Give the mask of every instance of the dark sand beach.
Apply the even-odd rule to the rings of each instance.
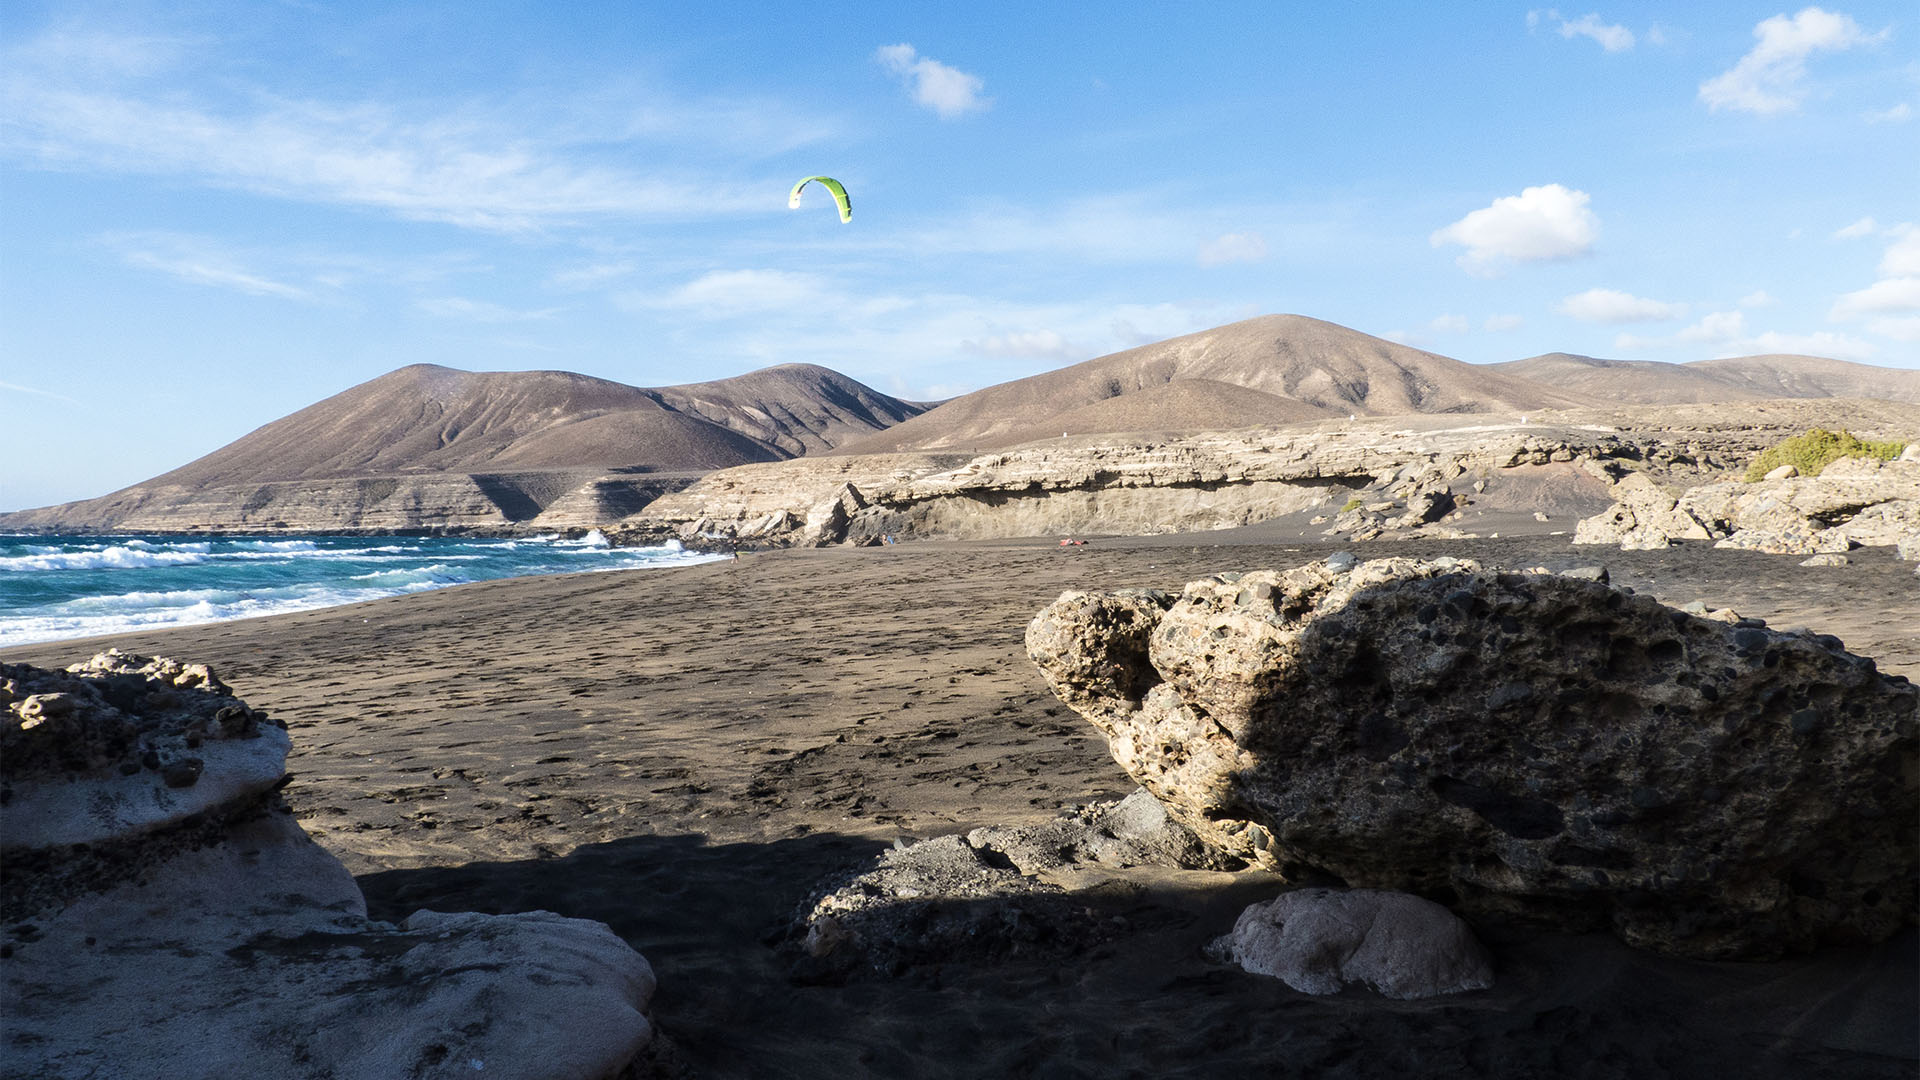
[[[1247,904],[1278,891],[1272,876],[1193,873],[1102,898],[1127,931],[1083,956],[976,959],[822,986],[793,978],[792,958],[775,947],[787,922],[821,880],[857,867],[895,840],[1044,820],[1067,807],[1132,791],[1097,732],[1054,699],[1023,652],[1025,623],[1064,589],[1176,588],[1207,573],[1294,566],[1344,548],[1364,557],[1450,554],[1508,567],[1607,565],[1615,582],[1676,605],[1698,599],[1785,627],[1814,626],[1891,671],[1920,679],[1920,580],[1886,548],[1856,551],[1850,566],[1801,569],[1798,558],[1690,545],[1650,553],[1571,547],[1564,536],[1332,545],[1284,541],[1276,529],[1103,540],[1068,549],[1046,540],[773,551],[689,568],[516,579],[273,618],[12,648],[4,659],[64,666],[109,646],[209,663],[248,702],[286,720],[294,742],[286,797],[307,830],[357,874],[377,917],[399,918],[418,908],[496,912],[542,909],[606,922],[651,961],[661,980],[653,1017],[695,1075],[759,1077],[1432,1076],[1913,1076],[1920,1056],[1915,936],[1768,964],[1687,963],[1634,952],[1603,936],[1566,937],[1481,925],[1500,979],[1491,992],[1399,1003],[1358,992],[1318,999],[1207,961],[1199,950]]]

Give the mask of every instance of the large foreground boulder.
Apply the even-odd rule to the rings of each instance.
[[[483,1075],[585,1079],[618,1077],[646,1052],[654,1037],[646,1012],[655,985],[648,963],[602,924],[539,912],[501,916],[418,912],[397,924],[371,920],[353,876],[302,831],[279,796],[289,739],[281,725],[236,699],[206,667],[110,652],[63,672],[0,664],[0,859],[4,859],[4,943],[0,943],[1,1075],[138,1078],[213,1076],[445,1077]]]
[[[1038,615],[1027,631],[1027,649],[1059,697],[1104,731],[1116,761],[1213,847],[1307,881],[1326,875],[1350,885],[1412,891],[1476,914],[1515,917],[1575,930],[1611,925],[1628,942],[1677,955],[1726,958],[1770,955],[1827,941],[1882,940],[1911,919],[1916,899],[1917,689],[1845,650],[1835,638],[1702,619],[1590,579],[1488,571],[1469,561],[1386,559],[1194,581],[1177,600],[1157,592],[1069,593]]]

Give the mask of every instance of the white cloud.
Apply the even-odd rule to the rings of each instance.
[[[1859,219],[1848,225],[1836,230],[1832,235],[1837,239],[1848,239],[1872,235],[1878,229],[1874,218],[1867,216]]]
[[[1878,351],[1874,345],[1848,335],[1825,331],[1803,334],[1792,334],[1773,331],[1749,334],[1744,314],[1738,311],[1708,313],[1700,322],[1669,337],[1643,337],[1624,333],[1615,338],[1615,347],[1622,350],[1687,347],[1696,352],[1704,345],[1711,356],[1722,357],[1774,353],[1798,353],[1846,359],[1867,359]]]
[[[1687,305],[1637,297],[1621,291],[1601,288],[1593,288],[1581,293],[1566,297],[1556,308],[1559,312],[1584,322],[1616,324],[1674,319],[1686,314]]]
[[[960,345],[965,350],[993,356],[1028,357],[1068,361],[1077,361],[1091,356],[1091,351],[1075,344],[1057,332],[1050,330],[1039,330],[992,335],[984,338],[963,340]]]
[[[1501,314],[1487,317],[1483,324],[1483,330],[1490,332],[1507,332],[1519,328],[1524,322],[1523,316],[1515,314]]]
[[[1572,258],[1590,252],[1598,231],[1598,219],[1588,207],[1589,194],[1556,184],[1525,188],[1520,195],[1497,198],[1490,206],[1470,213],[1458,221],[1431,234],[1431,245],[1458,244],[1469,249],[1457,262],[1470,273],[1492,275],[1507,261],[1536,261]]]
[[[1224,234],[1202,246],[1198,252],[1197,261],[1202,266],[1214,266],[1237,262],[1256,262],[1265,258],[1269,252],[1262,236],[1254,232]]]
[[[1844,294],[1837,299],[1828,316],[1835,321],[1843,321],[1867,315],[1920,311],[1920,277],[1894,277],[1880,280],[1864,289]]]
[[[1871,333],[1904,342],[1920,342],[1920,316],[1879,318],[1870,321],[1867,328]]]
[[[980,95],[985,86],[982,79],[927,57],[920,56],[912,45],[904,43],[879,47],[873,55],[880,64],[910,87],[915,102],[932,109],[945,120],[987,108],[992,102]]]
[[[1737,340],[1745,334],[1745,315],[1739,311],[1712,312],[1702,318],[1699,323],[1681,330],[1674,337],[1681,342],[1723,342]]]
[[[1427,328],[1432,332],[1439,333],[1455,334],[1466,333],[1470,328],[1470,322],[1465,316],[1453,314],[1443,314],[1430,321]]]
[[[1805,93],[1802,86],[1806,73],[1805,61],[1814,52],[1833,52],[1879,41],[1887,35],[1867,35],[1851,17],[1810,6],[1791,17],[1779,14],[1760,22],[1753,31],[1758,43],[1729,70],[1700,84],[1699,96],[1713,112],[1728,109],[1768,115],[1794,110]]]
[[[809,275],[777,270],[743,269],[710,272],[664,293],[629,293],[622,300],[631,308],[653,308],[682,310],[710,318],[725,318],[744,313],[799,309],[813,309],[839,303],[841,298],[831,293],[819,279]]]
[[[0,152],[49,169],[183,177],[204,185],[287,199],[370,208],[407,218],[498,230],[522,230],[604,216],[651,218],[756,212],[774,205],[761,186],[687,174],[649,173],[587,160],[611,144],[715,145],[726,151],[816,139],[822,127],[773,102],[677,102],[652,92],[646,109],[634,109],[631,93],[607,96],[624,102],[568,101],[536,113],[501,101],[367,102],[292,99],[227,81],[223,100],[158,88],[148,74],[163,67],[214,63],[218,58],[174,43],[164,50],[127,43],[121,49],[147,58],[113,59],[113,42],[91,42],[89,54],[111,58],[94,65],[64,63],[62,48],[41,38],[0,56],[0,112],[10,121],[0,129]]]
[[[1912,118],[1913,110],[1910,104],[1902,102],[1887,109],[1864,114],[1863,119],[1870,124],[1889,124],[1904,123]]]
[[[1738,302],[1738,306],[1749,309],[1769,307],[1778,303],[1777,299],[1764,290],[1757,290],[1742,297]]]
[[[416,302],[416,307],[425,313],[439,317],[486,323],[507,323],[546,320],[558,314],[561,309],[553,308],[534,310],[514,309],[490,302],[458,297],[423,298]]]
[[[1811,355],[1850,360],[1867,360],[1879,352],[1876,346],[1851,336],[1827,331],[1821,331],[1808,334],[1788,334],[1771,331],[1736,341],[1718,354],[1724,356],[1781,353]]]
[[[1550,9],[1544,13],[1545,17],[1558,23],[1557,31],[1563,39],[1571,39],[1576,36],[1584,36],[1592,39],[1608,52],[1613,52],[1631,49],[1636,42],[1632,32],[1622,25],[1604,23],[1598,14],[1590,13],[1574,20],[1565,19],[1557,10]],[[1543,13],[1536,11],[1528,14],[1529,27],[1537,25]]]
[[[1920,276],[1920,230],[1911,223],[1901,223],[1888,230],[1894,236],[1879,265],[1880,273],[1889,276]]]

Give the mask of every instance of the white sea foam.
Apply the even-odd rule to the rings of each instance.
[[[0,557],[0,571],[22,572],[97,569],[128,569],[148,567],[185,565],[205,562],[209,557],[206,552],[160,550],[149,544],[134,546],[138,541],[101,548],[56,553]]]
[[[437,589],[469,581],[533,574],[686,565],[719,557],[687,550],[676,542],[653,548],[613,548],[592,536],[569,541],[553,534],[530,541],[431,538],[412,543],[367,543],[335,538],[320,540],[213,539],[208,541],[76,538],[62,545],[11,543],[0,549],[16,553],[0,557],[0,578],[0,646],[292,612]]]

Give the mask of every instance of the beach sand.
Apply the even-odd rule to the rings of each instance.
[[[1607,565],[1615,581],[1678,606],[1692,600],[1835,635],[1888,670],[1920,679],[1920,581],[1885,548],[1854,552],[1851,566],[1801,569],[1796,558],[1688,545],[1654,553],[1571,547],[1564,536],[1332,545],[1283,540],[1293,529],[1258,527],[1194,536],[1095,539],[1085,548],[1018,540],[763,552],[695,567],[502,580],[316,612],[5,649],[3,659],[64,666],[109,646],[209,663],[245,700],[286,720],[295,741],[286,796],[305,828],[358,875],[377,917],[399,918],[418,908],[499,912],[540,909],[607,922],[653,963],[661,981],[654,1019],[697,1075],[774,1077],[1415,1076],[1913,1076],[1920,1047],[1917,937],[1766,965],[1662,961],[1598,936],[1567,937],[1477,926],[1495,954],[1499,983],[1493,991],[1425,1002],[1387,1002],[1363,992],[1318,999],[1205,961],[1199,948],[1278,885],[1264,874],[1168,876],[1154,887],[1113,900],[1131,931],[1082,957],[955,962],[825,986],[799,982],[774,942],[817,883],[863,865],[892,841],[1051,818],[1058,809],[1132,791],[1097,732],[1054,699],[1023,652],[1025,623],[1064,589],[1177,588],[1206,573],[1294,566],[1342,548],[1361,556],[1453,554],[1504,567]]]

